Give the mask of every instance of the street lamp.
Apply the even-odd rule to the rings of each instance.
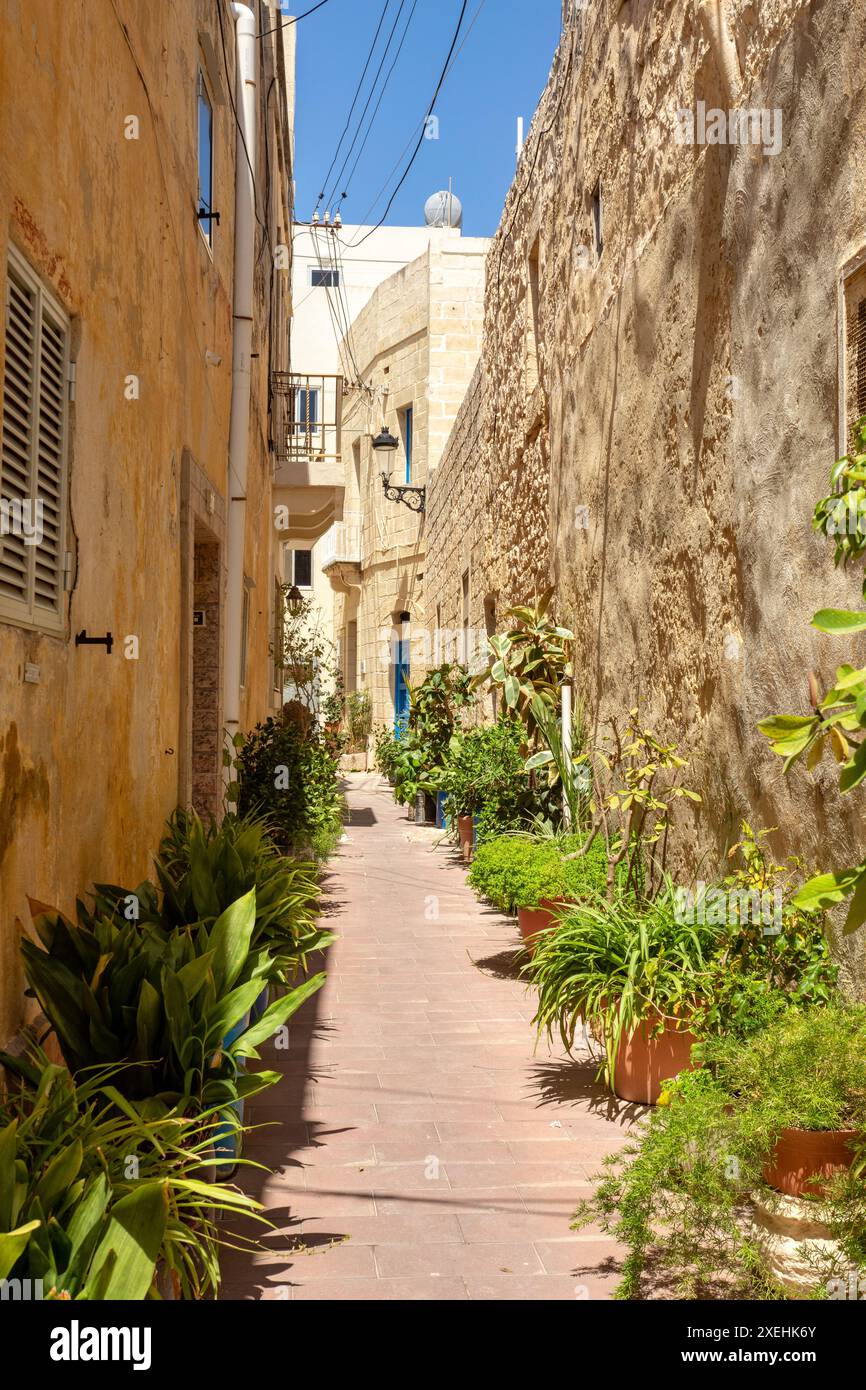
[[[399,440],[391,434],[384,422],[382,428],[379,434],[372,439],[372,448],[378,452],[394,452],[398,447]]]
[[[304,598],[297,586],[293,585],[289,590],[286,599],[288,610],[292,617],[298,617],[303,610],[304,606]]]
[[[401,502],[416,513],[425,513],[426,488],[407,485],[395,485],[390,483],[390,471],[383,470],[380,475],[387,500]],[[390,432],[384,422],[380,433],[372,439],[372,448],[378,453],[393,453],[398,447],[399,441]]]

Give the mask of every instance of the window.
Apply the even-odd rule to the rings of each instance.
[[[69,319],[19,254],[11,249],[7,266],[5,346],[0,463],[0,616],[23,625],[59,633],[64,627],[65,518],[68,484],[68,439]]]
[[[275,578],[274,585],[274,625],[273,646],[274,650],[273,665],[273,686],[275,690],[280,690],[282,686],[282,670],[285,654],[285,601],[284,592],[279,580]]]
[[[313,267],[310,272],[310,283],[312,287],[338,288],[340,284],[340,271],[334,268],[322,267]]]
[[[469,665],[470,657],[470,572],[467,568],[462,577],[462,623],[463,651],[458,659],[464,664]]]
[[[294,418],[292,424],[292,433],[299,438],[306,441],[306,447],[311,449],[313,440],[317,436],[319,417],[319,389],[309,387],[297,388],[294,395],[293,406]]]
[[[844,286],[845,312],[845,398],[846,448],[850,446],[853,428],[860,417],[866,414],[866,265],[862,265],[846,278]]]
[[[601,258],[604,244],[603,223],[603,204],[601,183],[599,180],[592,195],[592,225],[595,251],[597,262]]]
[[[413,416],[413,408],[409,406],[399,414],[403,439],[405,458],[405,483],[410,485],[412,477]]]
[[[308,549],[296,549],[291,552],[292,556],[292,583],[300,588],[310,588],[312,584],[312,552]]]
[[[197,101],[198,111],[198,208],[200,229],[210,247],[213,243],[212,195],[213,173],[213,110],[202,70],[198,69]]]

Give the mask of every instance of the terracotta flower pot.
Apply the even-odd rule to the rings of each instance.
[[[572,905],[565,899],[549,899],[541,898],[538,908],[528,908],[522,907],[518,909],[518,924],[528,953],[533,955],[536,935],[557,925],[559,911]]]
[[[849,1144],[857,1138],[857,1131],[809,1131],[796,1128],[785,1128],[780,1133],[771,1162],[764,1168],[763,1176],[768,1185],[780,1192],[795,1197],[805,1194],[820,1196],[825,1192],[826,1180],[850,1168],[853,1158]]]
[[[651,1038],[652,1021],[645,1021],[629,1037],[623,1037],[616,1057],[613,1088],[616,1095],[626,1101],[647,1104],[656,1104],[661,1093],[663,1082],[684,1070],[692,1069],[691,1048],[697,1041],[695,1034],[666,1022],[663,1033]]]
[[[473,817],[469,815],[458,815],[457,819],[459,840],[461,852],[465,862],[471,862],[474,840],[474,832]]]

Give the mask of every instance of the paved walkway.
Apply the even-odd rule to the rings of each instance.
[[[476,902],[455,852],[432,832],[412,826],[378,776],[353,775],[348,795],[352,819],[328,878],[330,922],[340,938],[329,954],[327,984],[291,1025],[289,1051],[262,1050],[265,1063],[284,1072],[283,1081],[248,1109],[251,1123],[266,1124],[250,1141],[248,1155],[274,1170],[272,1176],[248,1168],[242,1185],[263,1200],[276,1229],[256,1256],[225,1252],[223,1298],[466,1300],[609,1298],[617,1280],[617,1249],[596,1231],[573,1233],[568,1220],[605,1155],[621,1145],[635,1107],[622,1107],[593,1082],[594,1068],[534,1045],[532,998],[516,974],[517,925]]]

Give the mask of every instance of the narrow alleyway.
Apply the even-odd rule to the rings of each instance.
[[[569,1218],[604,1156],[623,1143],[634,1107],[620,1107],[593,1081],[594,1069],[534,1043],[532,1000],[516,972],[517,926],[476,902],[453,849],[408,821],[380,777],[356,775],[348,791],[352,823],[328,874],[330,922],[340,939],[329,953],[327,983],[290,1029],[289,1051],[267,1050],[265,1064],[282,1070],[285,1079],[247,1112],[250,1123],[264,1125],[251,1139],[247,1155],[274,1171],[247,1169],[241,1184],[264,1202],[276,1229],[263,1240],[272,1253],[225,1253],[223,1298],[367,1299],[609,1299],[617,1278],[616,1247],[596,1231],[571,1232]]]

